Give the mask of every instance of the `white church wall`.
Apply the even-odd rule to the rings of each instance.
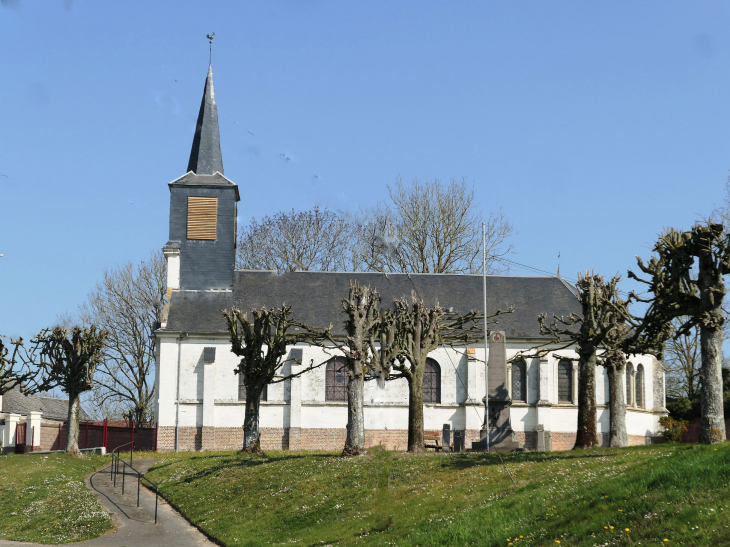
[[[157,391],[157,416],[161,427],[171,429],[175,427],[178,351],[180,347],[180,428],[188,430],[187,435],[195,447],[221,446],[221,432],[212,440],[199,440],[205,405],[206,423],[218,431],[232,431],[231,435],[240,435],[246,403],[238,400],[238,376],[232,373],[240,359],[230,351],[229,341],[223,336],[208,337],[191,336],[179,341],[176,335],[159,336],[156,384],[163,387]],[[346,402],[325,401],[326,366],[322,366],[295,379],[268,385],[268,401],[262,401],[260,419],[261,430],[277,432],[272,442],[312,448],[324,435],[329,443],[339,443],[344,438],[347,415]],[[424,404],[424,427],[428,430],[440,430],[446,422],[455,430],[467,430],[474,437],[482,425],[484,409],[482,401],[485,391],[484,350],[477,345],[468,357],[466,348],[441,348],[430,355],[441,367],[441,404]],[[573,403],[557,403],[558,384],[557,377],[558,356],[568,356],[571,352],[550,350],[543,361],[536,357],[527,358],[527,404],[516,402],[511,409],[512,426],[523,443],[540,423],[553,432],[554,448],[568,447],[574,439],[577,422],[577,406]],[[379,440],[388,446],[398,447],[407,429],[408,405],[408,387],[405,379],[387,382],[383,389],[374,381],[366,381],[364,390],[366,434],[373,442]],[[652,413],[655,375],[653,359],[649,356],[632,357],[635,368],[640,362],[644,367],[644,409],[627,408],[627,426],[629,435],[639,440],[658,434],[658,417]],[[596,376],[599,433],[608,434],[607,375],[603,367],[597,367]],[[302,350],[302,367],[325,362],[335,354],[316,347],[298,346]],[[508,342],[507,359],[533,347],[529,343]],[[203,361],[203,348],[216,347],[215,362],[206,366]],[[206,385],[205,366],[215,372],[207,378],[213,378],[214,386]],[[538,400],[547,400],[551,407],[536,407]],[[541,367],[546,369],[547,381],[542,380]],[[169,431],[161,437],[171,438]],[[212,397],[214,404],[206,403]]]

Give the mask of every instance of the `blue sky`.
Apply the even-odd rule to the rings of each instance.
[[[727,33],[730,5],[725,2],[478,2],[190,1],[120,2],[3,0],[0,6],[0,136],[0,334],[28,336],[53,323],[59,313],[75,311],[107,266],[144,259],[168,240],[169,182],[185,172],[208,63],[207,33],[216,31],[213,59],[225,174],[241,186],[240,221],[282,210],[317,206],[350,211],[386,199],[386,185],[396,179],[466,178],[474,183],[482,211],[502,209],[518,231],[513,260],[552,272],[560,265],[565,277],[590,268],[609,276],[633,266],[635,254],[647,256],[657,233],[667,226],[687,227],[723,200],[730,161],[730,46]]]

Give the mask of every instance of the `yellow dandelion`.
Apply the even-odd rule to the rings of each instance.
[[[618,509],[619,512],[622,512],[622,509]]]
[[[629,528],[625,528],[625,531],[630,532],[630,529]]]
[[[614,526],[610,526],[610,529],[613,530],[614,528]]]
[[[556,541],[554,542],[559,544],[560,542],[560,540],[554,540]]]
[[[523,538],[523,536],[521,535],[518,537]]]
[[[604,526],[604,529],[608,529],[608,526]]]

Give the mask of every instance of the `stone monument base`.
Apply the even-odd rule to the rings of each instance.
[[[510,452],[524,450],[524,445],[516,440],[514,432],[510,430],[509,432],[503,431],[496,431],[492,430],[490,433],[490,444],[489,448],[490,452]],[[486,435],[486,430],[482,429],[480,433],[480,440],[472,443],[471,452],[482,452],[487,450]]]
[[[511,402],[509,399],[505,401],[499,400],[490,400],[489,407],[489,447],[490,451],[499,452],[509,452],[523,449],[525,445],[516,441],[516,435],[511,427],[509,409]],[[483,451],[487,450],[487,430],[483,428],[480,435],[480,441],[472,443],[472,451]]]

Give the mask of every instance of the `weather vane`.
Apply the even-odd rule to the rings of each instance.
[[[209,64],[213,63],[212,62],[212,42],[214,38],[215,34],[215,32],[211,34],[206,35],[206,36],[209,41]]]

